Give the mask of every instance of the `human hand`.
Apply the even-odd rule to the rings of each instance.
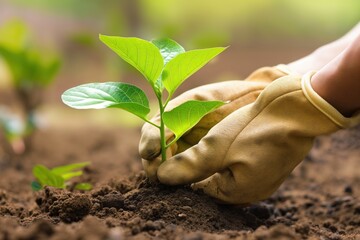
[[[281,72],[277,67],[266,67],[258,69],[243,81],[236,80],[217,83],[206,85],[193,89],[182,94],[168,103],[167,111],[189,100],[199,100],[208,101],[212,100],[229,101],[229,103],[209,114],[204,117],[200,122],[168,149],[167,154],[167,158],[183,151],[198,143],[209,130],[211,128],[232,112],[250,103],[254,102],[257,97],[264,88],[272,81],[280,77],[285,75],[283,68]],[[147,123],[142,127],[142,135],[139,147],[140,154],[143,160],[142,161],[145,171],[148,177],[153,180],[157,179],[156,171],[161,162],[160,151],[161,151],[159,129]],[[168,129],[166,132],[166,138],[168,142],[175,136]],[[151,121],[156,123],[160,122],[158,114]]]
[[[301,161],[309,151],[316,136],[331,133],[339,129],[351,126],[360,122],[360,116],[349,118],[342,116],[338,111],[325,101],[313,90],[310,83],[311,74],[307,74],[302,78],[295,76],[287,76],[277,79],[266,87],[255,102],[236,110],[212,128],[198,143],[187,150],[168,159],[150,174],[156,175],[160,182],[169,185],[192,184],[193,189],[201,189],[207,194],[224,203],[237,204],[245,204],[262,200],[271,195],[288,176],[291,172]]]

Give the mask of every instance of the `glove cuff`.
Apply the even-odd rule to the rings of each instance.
[[[360,123],[360,112],[359,112],[355,114],[351,117],[349,118],[345,117],[336,109],[325,100],[312,88],[311,84],[311,80],[312,76],[317,72],[309,72],[303,76],[301,81],[302,89],[303,92],[305,96],[313,105],[330,119],[336,124],[342,128],[346,128],[354,126]]]

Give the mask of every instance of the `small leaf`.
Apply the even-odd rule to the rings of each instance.
[[[54,174],[46,167],[42,165],[36,165],[33,169],[33,174],[39,181],[42,186],[50,186],[58,188],[65,188],[65,185],[64,180],[61,176]]]
[[[51,169],[51,172],[58,175],[61,175],[73,172],[75,170],[83,168],[91,164],[89,163],[91,162],[80,162],[82,163],[77,163],[66,165],[61,166],[57,167]]]
[[[65,181],[69,180],[74,177],[80,176],[84,173],[81,171],[77,171],[73,172],[65,173],[61,175],[60,175]]]
[[[176,42],[172,40],[167,38],[165,38],[161,39],[153,40],[152,43],[159,48],[161,54],[164,60],[164,65],[165,65],[171,60],[179,54],[185,52],[184,48],[179,44]],[[162,80],[162,76],[160,75],[155,84],[155,88],[160,95],[161,95],[162,92],[164,88]]]
[[[67,105],[73,108],[80,109],[91,109],[114,108],[120,108],[134,114],[145,120],[147,115],[150,111],[149,102],[144,92],[137,87],[130,84],[114,82],[108,82],[106,83],[93,83],[81,85],[70,89],[64,92],[62,96],[62,101]]]
[[[79,183],[75,185],[75,189],[79,190],[83,190],[86,191],[91,190],[93,186],[91,185],[93,184],[87,183]]]
[[[162,78],[163,84],[171,96],[175,91],[181,84],[185,80],[201,68],[216,56],[226,49],[219,47],[217,48],[210,48],[206,49],[194,50],[179,54],[174,58],[168,62],[163,71]]]
[[[38,191],[42,189],[42,187],[40,183],[36,181],[33,181],[31,184],[31,188],[32,186],[33,191]]]
[[[9,21],[0,28],[0,36],[2,36],[0,39],[0,45],[3,46],[9,50],[16,52],[18,52],[24,49],[25,48],[28,41],[29,36],[29,32],[24,22],[19,20],[13,20]]]
[[[218,101],[199,101],[193,100],[184,103],[175,108],[170,111],[163,113],[163,119],[166,126],[174,133],[176,137],[173,143],[178,139],[187,131],[196,125],[200,121],[202,117],[224,104],[224,102]]]
[[[137,38],[130,38],[111,36],[100,35],[100,40],[121,57],[125,61],[137,69],[147,80],[153,87],[156,81],[159,77],[161,73],[164,64],[163,59],[158,48],[153,44],[145,40]]]
[[[184,48],[179,44],[173,40],[172,40],[168,38],[165,38],[161,39],[153,40],[152,43],[159,48],[161,54],[164,60],[164,65],[165,65],[171,60],[179,54],[185,52]]]

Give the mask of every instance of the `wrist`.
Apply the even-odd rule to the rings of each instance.
[[[345,116],[350,116],[360,110],[360,56],[359,58],[360,48],[356,49],[351,45],[312,77],[311,84],[314,90],[323,98]]]

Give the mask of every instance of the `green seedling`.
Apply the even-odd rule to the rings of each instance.
[[[57,188],[64,189],[68,186],[68,181],[75,177],[81,176],[83,173],[83,171],[79,170],[91,164],[88,162],[81,162],[83,163],[78,163],[56,167],[49,170],[46,166],[40,165],[36,165],[33,169],[33,174],[38,181],[33,181],[31,185],[33,190],[37,191],[41,189],[46,186],[49,186]],[[74,188],[80,190],[91,190],[92,185],[88,183],[77,183]]]
[[[14,90],[18,99],[22,106],[22,110],[25,114],[22,124],[23,131],[19,132],[19,137],[24,138],[28,138],[37,129],[38,125],[35,112],[42,101],[42,94],[44,89],[53,81],[54,77],[60,66],[60,61],[58,57],[48,51],[45,53],[37,49],[35,46],[31,45],[29,32],[25,24],[21,21],[13,20],[4,25],[0,29],[0,57],[6,65],[10,74],[10,80],[0,79],[0,83],[7,80]],[[2,128],[7,130],[7,125],[2,124]]]
[[[162,161],[166,161],[166,149],[200,121],[202,117],[224,104],[222,101],[189,101],[182,104],[169,111],[165,111],[167,106],[177,88],[188,78],[225,49],[226,48],[220,47],[187,51],[176,42],[170,39],[162,39],[151,41],[147,41],[142,39],[100,35],[100,40],[124,60],[138,70],[145,78],[152,88],[158,101],[160,116],[160,122],[153,122],[149,120],[148,115],[150,111],[149,101],[146,95],[142,90],[135,86],[130,84],[118,82],[93,83],[81,85],[70,89],[63,93],[62,99],[65,104],[76,109],[88,109],[119,108],[130,112],[159,129],[161,140],[161,151]],[[173,132],[176,137],[168,143],[165,138],[165,126]]]

